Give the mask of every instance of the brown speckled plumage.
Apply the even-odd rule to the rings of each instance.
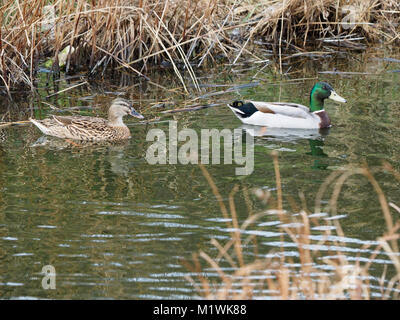
[[[117,98],[112,103],[109,109],[109,114],[108,119],[84,116],[54,116],[51,118],[40,120],[29,119],[33,123],[45,134],[57,137],[87,141],[111,141],[131,138],[130,129],[123,123],[122,118],[125,115],[129,114],[142,119],[144,117],[136,112],[128,100]]]

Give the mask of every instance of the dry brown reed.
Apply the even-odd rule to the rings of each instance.
[[[386,1],[374,0],[290,0],[272,0],[254,1],[248,0],[235,10],[248,13],[258,23],[251,29],[250,34],[263,34],[268,41],[281,44],[283,40],[285,46],[294,45],[305,48],[309,41],[318,39],[322,41],[339,41],[346,47],[346,43],[342,41],[351,38],[356,35],[364,37],[371,41],[381,41],[393,42],[399,38],[400,2],[393,0]]]
[[[82,0],[74,1],[60,0],[51,2],[40,0],[9,0],[0,7],[1,26],[0,55],[0,78],[7,89],[21,83],[34,87],[34,71],[39,59],[47,55],[57,57],[59,52],[69,44],[78,50],[67,58],[66,71],[76,66],[88,66],[91,73],[102,72],[109,66],[121,66],[140,76],[145,76],[143,72],[147,61],[160,62],[165,59],[171,62],[176,73],[185,89],[185,83],[177,66],[178,62],[183,64],[191,77],[194,85],[199,87],[189,60],[203,59],[207,56],[212,58],[213,48],[222,46],[217,35],[224,27],[217,13],[223,9],[216,0],[155,1],[151,0],[94,0],[90,1]],[[58,64],[55,57],[54,65]]]
[[[258,59],[252,50],[247,48],[247,44],[261,37],[279,49],[280,66],[282,66],[282,48],[293,48],[298,52],[310,44],[331,44],[359,48],[354,42],[360,40],[393,43],[399,40],[400,4],[394,0],[260,0],[178,0],[79,0],[75,1],[61,0],[50,1],[40,0],[6,0],[0,4],[0,83],[7,92],[20,85],[26,85],[34,89],[37,67],[44,58],[54,57],[53,68],[57,71],[58,53],[69,44],[78,50],[67,56],[66,70],[87,69],[90,75],[102,74],[111,67],[123,68],[132,73],[150,80],[146,75],[146,68],[149,62],[160,63],[165,60],[171,64],[184,90],[188,91],[187,74],[195,89],[200,90],[194,66],[199,67],[206,61],[215,61],[216,54],[221,54],[235,63],[242,54]]]
[[[321,186],[316,197],[315,211],[311,214],[305,207],[298,211],[293,211],[298,207],[295,203],[290,214],[282,208],[282,192],[277,153],[273,153],[277,192],[277,201],[274,201],[270,191],[256,190],[255,195],[266,204],[272,202],[277,209],[270,209],[255,214],[250,211],[249,217],[239,226],[234,198],[239,188],[235,185],[229,196],[229,211],[226,207],[222,197],[211,176],[204,166],[200,167],[218,201],[222,213],[227,222],[227,226],[231,231],[231,239],[224,245],[214,238],[211,242],[219,252],[214,258],[203,251],[193,254],[193,264],[185,260],[186,267],[198,274],[198,278],[186,277],[197,289],[199,295],[207,299],[246,299],[261,298],[286,299],[372,299],[369,270],[379,255],[387,255],[393,264],[394,272],[389,276],[386,267],[380,281],[381,299],[397,298],[400,287],[400,261],[398,245],[400,221],[394,222],[390,210],[390,206],[396,215],[400,212],[400,208],[392,202],[388,204],[383,191],[367,166],[359,169],[336,171],[331,174]],[[353,175],[361,175],[368,180],[376,192],[388,230],[371,245],[363,245],[360,252],[369,248],[370,255],[366,263],[362,264],[359,253],[357,259],[349,259],[346,255],[346,244],[339,242],[340,238],[344,239],[345,236],[338,219],[319,219],[318,215],[321,211],[321,199],[329,187],[333,190],[330,200],[324,211],[335,217],[338,197],[347,179]],[[266,258],[258,255],[256,235],[245,236],[247,228],[267,215],[277,215],[279,222],[281,248],[279,252],[270,252]],[[311,237],[312,226],[325,226],[322,237],[318,241]],[[254,259],[244,258],[244,249],[251,243],[256,244]],[[290,255],[285,254],[284,242],[292,243],[298,255],[297,260]],[[386,161],[380,170],[389,171],[400,181],[400,175]],[[335,271],[325,271],[317,266],[322,262]],[[206,276],[209,271],[218,273],[218,277],[210,278]],[[327,252],[319,249],[323,247],[330,248]],[[227,264],[231,268],[224,269]]]

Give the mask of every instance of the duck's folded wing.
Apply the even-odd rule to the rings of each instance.
[[[269,102],[247,101],[251,103],[261,112],[266,113],[270,113],[282,115],[299,118],[309,118],[310,115],[309,108],[303,105],[299,104],[291,103]]]
[[[53,119],[60,125],[65,126],[84,127],[94,129],[103,128],[106,124],[106,120],[101,118],[90,117],[80,116],[70,116],[72,117],[64,116],[55,116],[54,114]]]

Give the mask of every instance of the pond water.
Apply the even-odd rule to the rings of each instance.
[[[110,101],[119,94],[134,101],[137,110],[148,119],[161,118],[148,124],[139,122],[132,118],[125,118],[133,139],[119,144],[83,146],[58,139],[45,138],[33,125],[13,126],[2,131],[3,139],[0,145],[0,298],[117,299],[187,299],[199,297],[199,293],[184,276],[193,274],[182,263],[182,259],[191,260],[192,254],[202,250],[215,257],[217,250],[209,241],[214,238],[224,244],[231,237],[215,197],[199,166],[190,164],[150,165],[145,158],[146,151],[153,142],[145,141],[149,129],[161,129],[168,133],[169,120],[177,121],[179,130],[189,127],[199,133],[201,129],[241,129],[241,123],[222,102],[240,98],[267,101],[287,101],[308,104],[309,91],[317,79],[329,82],[339,94],[348,100],[347,105],[326,101],[326,108],[335,126],[327,132],[310,136],[287,132],[270,133],[261,129],[254,141],[254,173],[242,176],[235,175],[236,164],[205,165],[226,203],[234,184],[240,185],[235,198],[238,218],[242,222],[249,216],[249,206],[254,213],[267,209],[253,193],[254,188],[268,190],[276,197],[275,175],[271,152],[278,150],[284,205],[288,215],[292,213],[291,199],[301,206],[301,192],[311,215],[318,189],[326,178],[336,169],[360,167],[365,161],[372,169],[387,160],[396,170],[400,170],[400,100],[399,63],[381,59],[386,54],[372,52],[350,57],[308,58],[295,61],[287,59],[284,68],[289,73],[281,80],[264,64],[244,63],[233,66],[225,65],[215,69],[196,70],[203,92],[199,93],[190,87],[190,95],[183,95],[181,85],[171,71],[156,69],[150,79],[166,89],[123,76],[108,82],[91,82],[52,96],[55,91],[81,83],[80,79],[65,80],[64,74],[55,89],[51,83],[46,88],[46,74],[41,75],[39,95],[18,99],[13,104],[2,99],[0,111],[4,121],[26,120],[30,115],[39,118],[51,114],[69,114],[80,110],[81,114],[105,116]],[[346,236],[339,241],[350,261],[367,262],[374,248],[362,248],[366,244],[371,244],[387,230],[376,193],[365,178],[358,176],[347,181],[339,198],[336,218],[340,223]],[[277,215],[270,214],[255,222],[247,231],[257,233],[259,255],[266,255],[279,249],[280,222]],[[378,171],[375,175],[389,202],[400,205],[399,181],[387,172]],[[378,280],[391,259],[382,253],[370,269],[372,297],[381,297]],[[56,290],[43,290],[41,268],[51,264],[56,270]],[[221,103],[220,105],[192,112],[166,113],[161,111],[193,105],[197,103]],[[211,279],[218,279],[217,272],[204,265],[204,270]],[[251,245],[243,249],[245,258],[251,258],[254,250]],[[161,102],[173,103],[166,110],[156,105]],[[316,228],[311,231],[316,238],[322,231]],[[332,192],[328,192],[323,199],[325,205]],[[287,242],[288,252],[297,252]],[[243,86],[226,92],[230,87]],[[336,70],[349,73],[326,72]],[[195,100],[202,94],[208,96]]]

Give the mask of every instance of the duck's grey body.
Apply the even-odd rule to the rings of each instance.
[[[324,100],[328,98],[340,102],[346,102],[346,100],[338,95],[329,84],[322,82],[315,84],[310,94],[310,108],[300,104],[293,103],[271,102],[249,101],[235,101],[231,104],[228,104],[229,107],[240,120],[245,124],[279,128],[311,129],[326,128],[331,127],[331,122],[324,108]]]
[[[284,103],[249,101],[245,101],[243,104],[244,108],[240,106],[228,105],[234,113],[243,123],[253,125],[260,125],[269,127],[284,128],[312,129],[331,126],[329,118],[324,110],[314,112],[310,112],[309,108],[300,104],[288,103]],[[322,124],[321,115],[325,120]],[[255,107],[252,110],[251,106]]]

